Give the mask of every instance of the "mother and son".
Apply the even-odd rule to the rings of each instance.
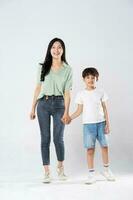
[[[65,124],[69,124],[82,113],[83,133],[83,143],[87,153],[88,174],[87,179],[84,183],[91,184],[96,182],[96,178],[94,164],[94,155],[96,140],[98,140],[100,144],[101,148],[103,164],[103,174],[105,178],[109,181],[114,181],[115,178],[109,167],[108,142],[107,137],[110,131],[109,117],[106,103],[108,98],[108,97],[104,90],[96,88],[96,83],[99,78],[99,73],[97,69],[92,67],[85,68],[82,72],[82,76],[85,86],[83,90],[78,92],[75,98],[75,103],[77,104],[77,108],[75,112],[69,115],[70,97],[70,92],[72,88],[72,69],[69,65],[66,60],[65,49],[65,45],[63,41],[59,38],[55,38],[50,41],[48,46],[44,62],[39,64],[37,76],[37,82],[34,94],[30,116],[32,120],[36,118],[36,109],[40,129],[41,141],[41,152],[43,165],[45,174],[43,182],[48,183],[52,181],[51,177],[50,166],[50,158],[51,120],[51,115],[53,119],[53,139],[55,147],[58,162],[57,167],[58,178],[61,180],[66,180],[67,178],[64,172],[64,140],[63,140]]]

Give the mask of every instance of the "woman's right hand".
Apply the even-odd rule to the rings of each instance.
[[[30,117],[31,120],[34,120],[36,116],[35,114],[35,110],[31,110]]]
[[[37,103],[37,99],[41,90],[41,83],[39,83],[38,85],[37,83],[34,94],[33,101],[31,108],[30,119],[33,120],[34,120],[36,116],[35,112]]]

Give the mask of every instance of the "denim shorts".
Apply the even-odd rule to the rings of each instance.
[[[105,126],[105,120],[104,122],[94,123],[87,124],[83,124],[83,139],[84,147],[88,149],[93,148],[95,148],[96,138],[99,142],[101,147],[107,147],[108,145],[108,134],[106,134],[104,130]]]

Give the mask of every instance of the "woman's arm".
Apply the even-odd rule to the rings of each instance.
[[[63,122],[63,123],[68,124],[70,120],[69,111],[70,103],[71,99],[70,95],[70,91],[68,90],[69,91],[65,91],[64,94],[64,102],[65,108],[64,113],[61,119]]]
[[[77,110],[70,116],[71,120],[75,119],[76,118],[83,112],[83,104],[78,104]]]
[[[32,120],[35,119],[35,111],[37,103],[37,99],[39,94],[41,90],[41,83],[37,84],[37,85],[35,89],[33,98],[32,107],[30,115],[30,119]]]
[[[69,110],[71,98],[70,95],[70,91],[65,91],[64,94],[64,99],[65,109],[64,114],[68,114],[69,116]]]
[[[107,134],[111,131],[110,130],[109,117],[107,107],[106,102],[102,102],[102,105],[105,119],[106,122],[105,131]]]

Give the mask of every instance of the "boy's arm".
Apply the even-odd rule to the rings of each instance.
[[[71,115],[70,117],[71,119],[72,120],[76,118],[82,113],[83,109],[83,104],[78,104],[77,110],[72,114]]]
[[[102,105],[105,119],[106,122],[105,131],[107,134],[111,131],[110,130],[109,117],[107,107],[106,102],[102,102]]]

